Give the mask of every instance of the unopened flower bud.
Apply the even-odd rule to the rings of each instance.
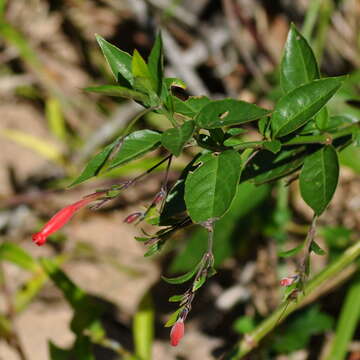
[[[184,324],[183,319],[179,318],[176,322],[172,327],[170,334],[171,345],[173,346],[177,346],[184,335]]]
[[[161,189],[157,194],[154,199],[153,202],[153,204],[157,205],[157,204],[161,203],[164,198],[166,194],[165,190],[163,189]]]
[[[126,223],[130,224],[134,222],[140,218],[144,215],[142,212],[136,212],[134,213],[133,213],[129,215],[124,219],[124,223]]]
[[[296,275],[292,276],[286,277],[280,280],[280,286],[282,286],[287,287],[291,285],[299,279],[298,275]]]

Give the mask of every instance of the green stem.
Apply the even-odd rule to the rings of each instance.
[[[328,134],[313,135],[303,136],[297,136],[286,142],[281,145],[283,146],[305,145],[308,144],[331,144],[333,140],[342,137],[352,135],[355,129],[360,128],[356,125],[352,125],[344,128],[333,134],[328,133]],[[234,146],[234,149],[238,150],[249,149],[264,149],[263,141],[253,141],[249,142],[244,142]]]
[[[154,107],[147,108],[139,112],[129,123],[121,132],[120,134],[123,138],[124,137],[129,134],[129,133],[138,120],[148,113],[158,108],[156,106],[152,106]]]
[[[333,340],[331,345],[331,349],[328,356],[326,356],[325,360],[341,360],[345,359],[348,352],[348,347],[349,343],[353,337],[358,323],[360,319],[360,275],[359,273],[351,284],[349,288],[341,310],[335,336]]]
[[[344,128],[338,131],[337,133],[331,134],[312,135],[308,136],[297,136],[283,144],[281,145],[286,146],[296,145],[309,144],[328,144],[332,142],[332,141],[336,139],[344,136],[351,135],[356,128],[359,126],[353,125]]]
[[[329,265],[306,284],[304,288],[304,292],[299,294],[296,301],[285,302],[266,319],[255,328],[252,332],[248,334],[236,344],[232,351],[225,355],[222,359],[227,360],[234,360],[243,358],[247,354],[256,347],[259,342],[275,328],[278,323],[280,323],[279,319],[281,316],[281,321],[283,320],[302,305],[319,287],[338,274],[353,262],[353,261],[360,256],[360,241],[359,241],[346,250],[339,258]]]

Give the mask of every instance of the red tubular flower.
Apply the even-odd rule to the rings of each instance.
[[[172,327],[170,334],[171,345],[173,346],[177,346],[184,335],[184,324],[183,319],[179,318],[176,322]]]
[[[129,215],[124,219],[124,223],[126,223],[130,224],[134,222],[144,215],[142,212],[137,212],[133,213]]]
[[[69,205],[62,209],[53,216],[44,226],[41,231],[37,233],[32,235],[32,241],[39,246],[44,245],[46,241],[48,236],[55,232],[65,225],[71,218],[74,214],[77,211],[91,202],[95,200],[104,194],[103,192],[98,192],[100,193],[95,193],[87,196],[81,200]]]

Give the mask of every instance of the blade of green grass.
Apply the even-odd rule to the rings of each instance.
[[[341,360],[345,359],[348,352],[348,346],[354,335],[357,325],[360,320],[360,275],[359,273],[350,285],[348,290],[342,307],[337,326],[335,337],[332,342],[329,354],[326,358],[326,360]]]

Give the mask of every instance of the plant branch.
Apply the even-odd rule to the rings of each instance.
[[[236,344],[232,351],[223,356],[221,359],[226,360],[234,360],[241,359],[252,350],[256,347],[258,343],[276,327],[280,316],[282,317],[281,321],[303,305],[304,302],[322,285],[331,279],[347,267],[356,259],[360,256],[360,241],[357,241],[354,245],[347,249],[339,258],[329,265],[312,279],[305,285],[303,293],[298,294],[297,301],[285,302],[275,311],[252,331],[252,332],[248,334]]]

